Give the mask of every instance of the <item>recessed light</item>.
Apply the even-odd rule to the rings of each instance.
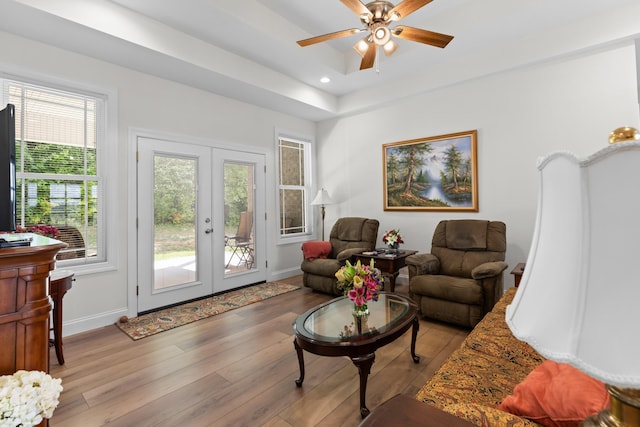
[[[331,81],[329,77],[325,76],[320,79],[321,84],[322,83],[329,83]]]

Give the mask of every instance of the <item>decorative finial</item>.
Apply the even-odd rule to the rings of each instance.
[[[620,127],[611,132],[609,139],[609,143],[613,144],[626,141],[640,140],[640,132],[636,129],[632,127]]]

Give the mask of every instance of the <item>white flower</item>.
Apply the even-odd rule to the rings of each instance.
[[[399,230],[393,229],[388,231],[384,234],[382,239],[384,243],[391,246],[397,243],[400,244],[400,243],[404,243],[400,234]]]
[[[60,379],[54,379],[49,375],[40,371],[27,371],[21,370],[10,376],[0,376],[0,427],[31,426],[38,424],[45,418],[51,418],[55,409],[59,403],[59,398],[62,388]]]

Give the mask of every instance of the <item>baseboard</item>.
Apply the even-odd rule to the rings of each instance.
[[[63,322],[63,337],[73,335],[106,326],[115,324],[121,316],[125,316],[129,313],[127,307],[116,310],[102,313],[77,319],[67,322]]]
[[[285,279],[290,277],[299,275],[303,274],[299,267],[297,268],[293,268],[284,270],[280,270],[276,272],[271,272],[270,279],[268,280],[272,281],[275,281]]]

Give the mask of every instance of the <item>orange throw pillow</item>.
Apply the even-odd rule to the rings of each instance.
[[[319,258],[326,259],[331,250],[331,243],[324,241],[310,241],[302,244],[302,249],[305,260],[313,260]]]
[[[567,364],[546,360],[536,368],[519,384],[514,389],[512,395],[506,397],[498,408],[504,411],[526,418],[548,427],[577,427],[589,416],[599,412],[609,406],[609,395],[603,383]]]

